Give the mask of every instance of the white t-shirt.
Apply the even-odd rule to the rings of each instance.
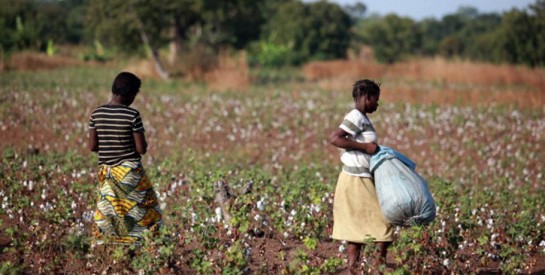
[[[339,127],[349,134],[348,138],[361,143],[366,143],[377,142],[377,136],[374,128],[369,119],[357,109],[354,109],[344,117],[343,121]],[[343,150],[341,156],[341,160],[343,164],[343,171],[351,175],[362,177],[373,177],[369,170],[369,161],[372,156],[357,150]]]

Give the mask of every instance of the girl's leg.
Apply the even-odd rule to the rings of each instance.
[[[357,262],[358,264],[362,244],[350,242],[348,242],[347,250],[348,254],[348,266],[349,268],[353,268],[357,267]]]
[[[380,250],[380,254],[379,259],[378,259],[380,263],[384,263],[385,265],[386,261],[387,251],[388,247],[393,243],[391,242],[380,242],[379,246]]]

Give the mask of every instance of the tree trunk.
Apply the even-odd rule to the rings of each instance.
[[[181,51],[181,39],[178,34],[177,29],[174,23],[173,22],[173,26],[172,26],[170,31],[171,33],[170,37],[169,50],[169,54],[167,59],[169,64],[172,66],[175,65],[178,60],[178,56]]]
[[[151,56],[153,60],[155,69],[156,72],[161,79],[165,80],[169,79],[169,74],[165,69],[160,59],[159,53],[157,49],[153,47],[147,34],[145,30],[144,25],[141,19],[134,9],[131,4],[130,9],[133,15],[140,33],[141,38],[146,48],[148,48],[151,52]]]
[[[142,40],[146,46],[146,47],[150,49],[152,58],[154,63],[155,70],[161,79],[165,80],[169,79],[169,74],[165,69],[160,59],[160,57],[158,51],[155,47],[152,47],[148,37],[144,30],[141,29],[140,32]]]

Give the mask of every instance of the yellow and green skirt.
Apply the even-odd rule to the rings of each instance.
[[[156,194],[150,181],[146,175],[144,170],[140,162],[124,162],[118,165],[100,165],[98,176],[98,201],[94,216],[94,228],[93,233],[98,243],[133,243],[140,240],[144,232],[161,224],[162,215]]]

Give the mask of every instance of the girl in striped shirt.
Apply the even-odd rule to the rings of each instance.
[[[132,243],[141,239],[143,232],[161,223],[161,212],[155,192],[141,164],[141,156],[147,152],[147,143],[145,137],[145,131],[139,111],[130,107],[139,91],[141,83],[140,79],[132,73],[122,71],[115,79],[112,86],[112,96],[110,102],[93,110],[89,124],[89,147],[91,151],[98,152],[98,162],[99,166],[98,179],[97,206],[94,217],[94,234],[99,244],[104,242],[117,243]]]

